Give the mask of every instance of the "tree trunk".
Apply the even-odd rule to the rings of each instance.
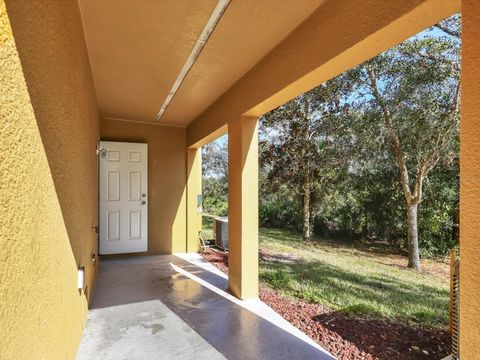
[[[418,233],[418,225],[417,220],[418,216],[417,212],[418,208],[418,204],[415,203],[411,205],[407,205],[408,225],[408,267],[416,269],[420,269],[420,258],[419,254]]]
[[[304,177],[303,192],[303,241],[311,241],[311,231],[310,210],[310,201],[311,193],[310,188],[311,186],[310,181],[310,177],[308,174]]]

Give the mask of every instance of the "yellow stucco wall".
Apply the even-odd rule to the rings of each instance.
[[[98,224],[97,204],[98,184],[96,145],[99,138],[99,116],[86,48],[78,4],[76,1],[54,1],[32,0],[27,1],[7,0],[6,5],[25,78],[42,140],[53,178],[57,194],[73,252],[78,266],[84,266],[86,270],[86,292],[89,297],[94,287],[95,268],[91,259],[93,254],[97,253],[97,234],[93,228]]]
[[[480,76],[479,72],[480,64],[480,2],[476,0],[462,0],[462,19],[463,23],[462,36],[462,85],[461,130],[460,209],[460,258],[460,350],[462,359],[478,359],[480,355],[480,226]]]
[[[48,161],[28,91],[3,0],[0,1],[0,204],[0,359],[74,359],[81,336],[83,321],[86,312],[84,298],[77,290],[76,265]]]
[[[186,136],[184,128],[152,125],[106,119],[101,120],[101,140],[148,143],[148,149],[148,254],[166,254],[186,251],[186,245],[187,239],[186,228]]]

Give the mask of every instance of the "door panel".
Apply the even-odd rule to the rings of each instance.
[[[137,170],[133,171],[129,171],[129,181],[128,185],[129,191],[129,200],[132,201],[141,201],[141,172]]]
[[[118,211],[107,211],[107,225],[106,223],[107,229],[107,239],[108,241],[115,240],[120,240],[120,212]]]
[[[100,143],[102,150],[100,160],[100,197],[99,201],[100,211],[100,254],[113,254],[139,252],[147,251],[148,237],[148,206],[147,202],[148,186],[147,182],[148,176],[147,162],[148,158],[147,144],[133,143],[109,142],[103,141]]]
[[[140,239],[141,239],[141,213],[138,211],[130,211],[129,214],[129,239],[135,240]]]
[[[119,201],[120,199],[120,172],[117,170],[108,170],[107,173],[107,200],[110,201]]]

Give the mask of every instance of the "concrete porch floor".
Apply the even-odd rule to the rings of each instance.
[[[102,261],[95,292],[90,308],[87,324],[77,358],[81,360],[92,359],[206,359],[210,360],[219,359],[243,360],[258,359],[334,359],[331,355],[320,347],[304,334],[259,300],[240,301],[228,293],[226,276],[197,254],[133,257],[118,259],[106,259]]]

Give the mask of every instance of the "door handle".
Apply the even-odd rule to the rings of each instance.
[[[145,199],[144,201],[143,199],[141,202],[141,205],[145,205],[146,203]]]

